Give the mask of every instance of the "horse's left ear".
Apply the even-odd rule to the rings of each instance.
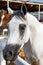
[[[8,13],[10,14],[13,14],[14,12],[10,7],[6,8],[8,9]]]
[[[27,8],[25,4],[22,4],[21,9],[21,14],[22,12],[25,16],[27,12]]]

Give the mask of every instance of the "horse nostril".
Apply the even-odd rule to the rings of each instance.
[[[25,24],[20,24],[19,26],[19,30],[25,30],[26,26]]]
[[[5,60],[9,61],[13,61],[17,58],[17,54],[20,47],[20,45],[6,45],[3,51],[3,56]]]
[[[6,45],[3,51],[3,56],[5,60],[12,60],[14,56],[14,53],[12,49],[12,46],[8,45]]]
[[[7,56],[12,57],[10,56],[14,56],[13,55],[12,51],[8,51],[7,54]]]
[[[12,52],[10,51],[9,50],[9,55],[12,56]]]
[[[12,60],[14,56],[14,53],[11,51],[7,51],[3,53],[5,54],[3,56],[5,60]]]

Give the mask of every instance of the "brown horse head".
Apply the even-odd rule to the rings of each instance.
[[[10,14],[3,10],[2,9],[1,19],[2,23],[2,27],[3,29],[7,27],[7,23],[10,16]]]

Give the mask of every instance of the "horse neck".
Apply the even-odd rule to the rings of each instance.
[[[40,23],[35,16],[32,15],[28,13],[26,14],[27,22],[29,23],[27,23],[30,27],[34,28],[32,27],[37,28],[40,24]]]
[[[33,42],[36,37],[37,32],[40,25],[39,21],[33,16],[30,14],[28,12],[26,17],[27,17],[28,24],[30,28],[31,34],[30,38],[31,42],[32,44]]]

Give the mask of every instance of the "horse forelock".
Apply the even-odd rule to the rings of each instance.
[[[17,18],[21,19],[23,21],[27,20],[26,19],[23,13],[19,10],[15,11],[14,12],[14,13],[10,15],[9,19],[8,20],[9,23],[14,16]]]

